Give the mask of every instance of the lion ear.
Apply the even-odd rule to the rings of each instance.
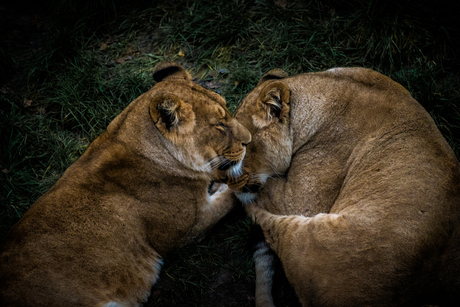
[[[270,124],[276,121],[285,122],[288,118],[290,109],[289,105],[290,101],[290,92],[287,86],[283,82],[279,81],[275,81],[265,86],[259,95],[257,102],[259,106],[263,111],[264,116],[261,120],[266,122],[262,125],[264,126]]]
[[[191,80],[191,76],[190,75],[183,67],[176,63],[172,62],[159,62],[154,68],[153,77],[156,82],[160,82],[164,80],[175,79],[180,79]]]
[[[180,134],[191,132],[195,125],[195,114],[191,105],[182,101],[179,97],[171,94],[163,94],[153,98],[150,104],[150,114],[153,121],[160,132],[168,138],[172,138]]]
[[[271,70],[262,76],[257,85],[258,86],[268,80],[275,79],[282,79],[288,77],[288,74],[283,70],[279,68],[276,68]]]

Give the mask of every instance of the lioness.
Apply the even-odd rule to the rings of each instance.
[[[195,84],[186,70],[173,63],[161,63],[155,68],[154,77],[158,83],[150,90],[131,103],[89,147],[85,153],[63,174],[61,179],[35,203],[11,231],[1,246],[0,263],[0,306],[140,306],[146,299],[159,274],[162,258],[172,249],[187,243],[222,218],[233,206],[232,193],[225,184],[210,197],[206,190],[211,180],[225,177],[225,170],[238,173],[247,145],[251,140],[251,134],[231,116],[222,97]]]
[[[253,139],[243,162],[243,176],[228,182],[230,188],[236,189],[247,210],[262,227],[266,240],[281,260],[287,277],[304,306],[420,306],[424,304],[440,304],[444,306],[460,306],[460,249],[460,179],[459,164],[453,152],[426,111],[401,85],[372,70],[360,68],[338,68],[318,73],[311,73],[288,77],[282,70],[276,69],[263,76],[258,85],[243,101],[234,116],[251,131]],[[261,185],[265,185],[256,199],[256,192]],[[271,304],[270,298],[257,298]]]

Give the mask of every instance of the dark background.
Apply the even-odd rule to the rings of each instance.
[[[65,169],[83,153],[89,144],[127,104],[154,85],[151,72],[155,64],[163,60],[177,61],[188,69],[198,83],[224,96],[232,112],[241,100],[255,85],[262,74],[274,67],[284,68],[291,75],[304,72],[319,71],[338,66],[362,66],[377,70],[400,82],[426,108],[458,156],[459,150],[459,74],[460,16],[459,5],[448,1],[390,1],[338,0],[324,1],[260,0],[246,1],[226,0],[204,1],[74,1],[11,1],[0,5],[0,232],[1,239],[34,201],[59,179]],[[169,255],[147,306],[254,306],[254,270],[251,256],[246,245],[252,225],[241,208],[237,208],[203,239]],[[298,302],[278,263],[274,294],[277,306],[296,306]]]

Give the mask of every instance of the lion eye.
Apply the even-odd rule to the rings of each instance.
[[[219,130],[223,132],[224,132],[226,125],[220,122],[216,124],[215,123],[214,127]]]

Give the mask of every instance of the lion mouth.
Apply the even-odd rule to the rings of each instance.
[[[247,184],[249,179],[249,175],[247,174],[243,174],[243,175],[236,177],[231,177],[227,180],[227,184],[229,187],[231,189],[235,191],[240,191],[241,192],[243,187]]]
[[[245,149],[242,150],[237,152],[225,152],[223,158],[225,162],[221,164],[219,169],[221,170],[225,170],[227,174],[228,177],[233,180],[243,175],[242,167],[244,158],[246,153]]]
[[[230,177],[227,181],[229,188],[240,193],[251,193],[253,194],[258,192],[262,189],[264,185],[267,180],[268,176],[264,174],[260,174],[258,175],[250,173],[243,173],[239,175],[234,177]]]
[[[234,152],[232,152],[228,151],[223,154],[225,155],[223,155],[226,160],[231,161],[237,163],[240,161],[242,161],[246,153],[246,150],[244,149]]]
[[[224,159],[222,163],[221,161],[221,163],[218,167],[219,170],[227,170],[231,167],[238,164],[240,162],[236,161],[232,161],[225,158]]]
[[[243,193],[254,193],[258,192],[262,188],[262,184],[256,183],[252,184],[247,184],[243,186],[241,190],[242,190]]]
[[[247,204],[253,203],[256,199],[257,197],[255,193],[251,193],[235,192],[235,194],[242,204],[246,205]]]
[[[238,161],[239,160],[230,160],[226,157],[220,155],[219,159],[216,159],[214,163],[215,163],[213,167],[214,171],[214,180],[220,182],[226,182],[230,179],[238,178],[243,174],[242,169],[242,163],[243,163],[242,159]]]

